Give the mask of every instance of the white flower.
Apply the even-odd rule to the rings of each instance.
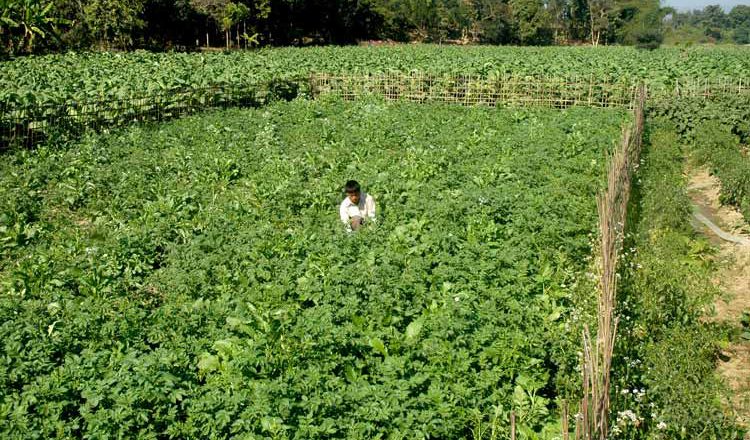
[[[627,422],[634,423],[639,420],[636,414],[631,410],[626,410],[624,411],[618,412],[617,420],[617,424],[626,424]]]
[[[666,429],[667,428],[667,424],[663,421],[662,421],[657,424],[657,429],[662,430]]]

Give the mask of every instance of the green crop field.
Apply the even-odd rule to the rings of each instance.
[[[721,181],[720,201],[750,217],[749,47],[664,48],[648,52],[626,47],[473,47],[402,45],[389,47],[311,47],[213,53],[88,53],[22,57],[0,64],[0,361],[0,439],[142,438],[151,439],[510,439],[513,418],[518,440],[560,440],[564,419],[572,436],[586,406],[584,330],[597,337],[604,316],[618,319],[611,366],[609,434],[611,440],[740,439],[746,434],[731,395],[716,370],[720,353],[747,332],[706,318],[721,290],[715,285],[717,252],[693,227],[686,169],[703,165]],[[377,222],[350,234],[337,216],[346,180],[358,179],[377,202]],[[313,72],[354,73],[356,81],[336,83],[342,90],[371,73],[420,72],[403,78],[404,86],[364,84],[362,95],[346,89],[347,102],[306,82]],[[430,102],[421,73],[448,75],[430,94],[461,105]],[[624,218],[596,204],[602,193],[623,206]],[[611,309],[604,311],[606,272],[617,282]],[[685,86],[714,81],[723,85],[709,90]],[[622,249],[606,265],[607,249]],[[599,239],[611,232],[611,248]]]
[[[690,78],[748,78],[750,70],[750,47],[709,48],[699,47],[687,49],[665,48],[653,51],[642,51],[629,47],[461,47],[418,45],[402,45],[393,47],[332,47],[267,49],[248,52],[193,54],[156,54],[144,52],[128,53],[70,54],[20,58],[15,61],[0,63],[0,102],[39,103],[52,103],[104,98],[120,99],[157,93],[175,89],[208,87],[218,85],[241,85],[283,77],[308,75],[311,71],[344,72],[419,71],[499,77],[510,74],[555,77],[578,77],[614,81],[645,80],[655,86],[671,86],[675,79]]]
[[[0,337],[4,346],[0,364],[0,431],[3,438],[470,438],[475,420],[498,414],[505,425],[510,408],[515,408],[524,429],[542,430],[556,426],[555,398],[575,387],[581,326],[574,303],[593,289],[589,276],[592,235],[596,230],[595,194],[603,185],[606,151],[616,145],[628,113],[612,110],[504,110],[364,101],[353,103],[294,101],[260,109],[214,112],[156,126],[137,126],[111,134],[91,135],[66,149],[44,148],[5,154],[0,166],[0,280]],[[337,216],[343,182],[357,177],[377,200],[378,222],[355,234],[346,233]]]

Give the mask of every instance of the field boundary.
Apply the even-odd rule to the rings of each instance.
[[[715,79],[700,78],[676,79],[670,95],[677,97],[698,97],[709,98],[717,96],[730,95],[750,95],[750,78],[723,78]]]
[[[365,74],[335,74],[318,72],[310,74],[310,87],[313,98],[328,95],[335,95],[347,100],[374,95],[390,100],[402,100],[421,103],[447,103],[471,106],[538,106],[556,108],[565,108],[573,106],[633,108],[638,85],[627,82],[611,82],[606,78],[525,77],[512,75],[497,77],[485,77],[477,75],[438,75],[417,71],[408,73],[396,72]]]
[[[620,145],[609,157],[606,188],[597,196],[599,223],[599,247],[595,253],[598,275],[597,329],[594,338],[586,325],[582,334],[583,347],[582,366],[582,397],[576,427],[576,440],[607,440],[609,432],[611,369],[619,317],[615,314],[617,300],[618,262],[622,250],[627,212],[632,186],[632,176],[639,165],[645,119],[644,112],[647,90],[642,84],[638,89],[632,124],[624,128]]]
[[[547,76],[435,74],[422,71],[407,72],[355,73],[312,72],[308,75],[279,77],[272,80],[233,84],[224,84],[201,88],[183,88],[151,92],[119,99],[101,98],[53,103],[24,102],[19,96],[0,102],[0,150],[15,145],[31,147],[55,135],[78,135],[86,131],[117,127],[136,122],[159,122],[214,108],[243,107],[258,107],[276,100],[290,100],[301,96],[314,99],[333,94],[350,101],[367,96],[378,96],[390,101],[400,100],[421,103],[446,103],[470,106],[567,108],[574,106],[635,109],[639,89],[653,100],[693,97],[709,99],[728,95],[750,95],[750,78],[702,79],[678,79],[665,86],[650,84],[648,88],[631,80],[617,80],[607,77],[561,77]]]

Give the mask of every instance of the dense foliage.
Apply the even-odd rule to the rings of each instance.
[[[696,130],[694,148],[697,158],[704,163],[708,164],[711,173],[717,176],[721,183],[720,202],[734,206],[742,212],[746,219],[750,222],[750,158],[747,151],[743,151],[738,137],[731,132],[731,127],[718,121],[703,122]]]
[[[261,44],[286,45],[323,44],[348,44],[360,40],[387,39],[399,41],[480,43],[536,45],[585,41],[595,44],[632,43],[633,30],[646,25],[660,35],[663,10],[657,0],[630,0],[626,2],[611,0],[582,1],[578,0],[470,0],[466,1],[444,0],[184,0],[3,0],[0,11],[0,52],[15,54],[47,50],[85,49],[94,47],[123,49],[142,48],[250,47]]]
[[[726,126],[730,132],[739,137],[740,141],[746,144],[750,143],[750,94],[746,88],[742,94],[732,90],[724,92],[715,92],[710,98],[699,96],[689,97],[683,96],[666,99],[654,99],[649,101],[649,112],[652,117],[665,117],[674,123],[678,133],[685,140],[692,141],[699,132],[699,128],[706,122],[715,122]]]
[[[596,218],[595,193],[602,183],[605,149],[616,142],[625,113],[609,110],[508,110],[398,104],[295,101],[255,110],[217,112],[152,127],[138,126],[111,134],[91,135],[69,148],[43,148],[6,154],[0,164],[0,334],[0,436],[7,439],[68,437],[212,438],[479,438],[479,421],[505,428],[510,408],[516,410],[522,430],[552,428],[554,399],[576,389],[581,316],[574,305],[576,295],[591,296],[591,280],[586,276]],[[378,202],[378,223],[353,234],[346,233],[336,214],[343,181],[357,177]]]
[[[733,42],[739,44],[750,44],[750,5],[736,5],[727,13],[719,4],[705,6],[702,10],[696,10],[681,12],[674,10],[669,10],[665,20],[665,27],[666,39],[670,42],[687,44],[696,43]]]
[[[587,79],[618,81],[632,79],[644,79],[655,89],[672,85],[676,78],[746,77],[750,67],[750,48],[728,48],[662,49],[646,52],[624,47],[590,48],[586,47],[545,48],[493,47],[445,47],[425,45],[403,45],[392,47],[330,47],[269,49],[247,52],[200,54],[157,54],[144,52],[128,53],[69,54],[22,58],[0,64],[0,102],[40,103],[77,101],[96,98],[119,99],[186,88],[199,88],[214,85],[240,85],[282,77],[299,76],[304,78],[312,71],[347,72],[420,71],[500,77],[507,74],[563,77],[577,76]]]
[[[721,203],[736,206],[750,222],[750,158],[747,145],[750,145],[750,95],[729,92],[716,94],[709,99],[701,97],[683,97],[667,100],[653,100],[650,111],[653,117],[666,117],[672,121],[682,141],[691,146],[692,155],[702,163],[708,165],[711,172],[717,176],[721,182]]]

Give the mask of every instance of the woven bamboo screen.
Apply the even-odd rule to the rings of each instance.
[[[404,100],[412,102],[438,102],[468,105],[504,106],[543,106],[557,108],[576,106],[633,108],[636,92],[636,85],[624,82],[611,82],[594,78],[553,78],[508,76],[495,78],[467,75],[437,75],[420,72],[403,73],[343,74],[313,73],[310,78],[312,97],[334,94],[350,100],[369,95],[381,96],[388,100]]]

